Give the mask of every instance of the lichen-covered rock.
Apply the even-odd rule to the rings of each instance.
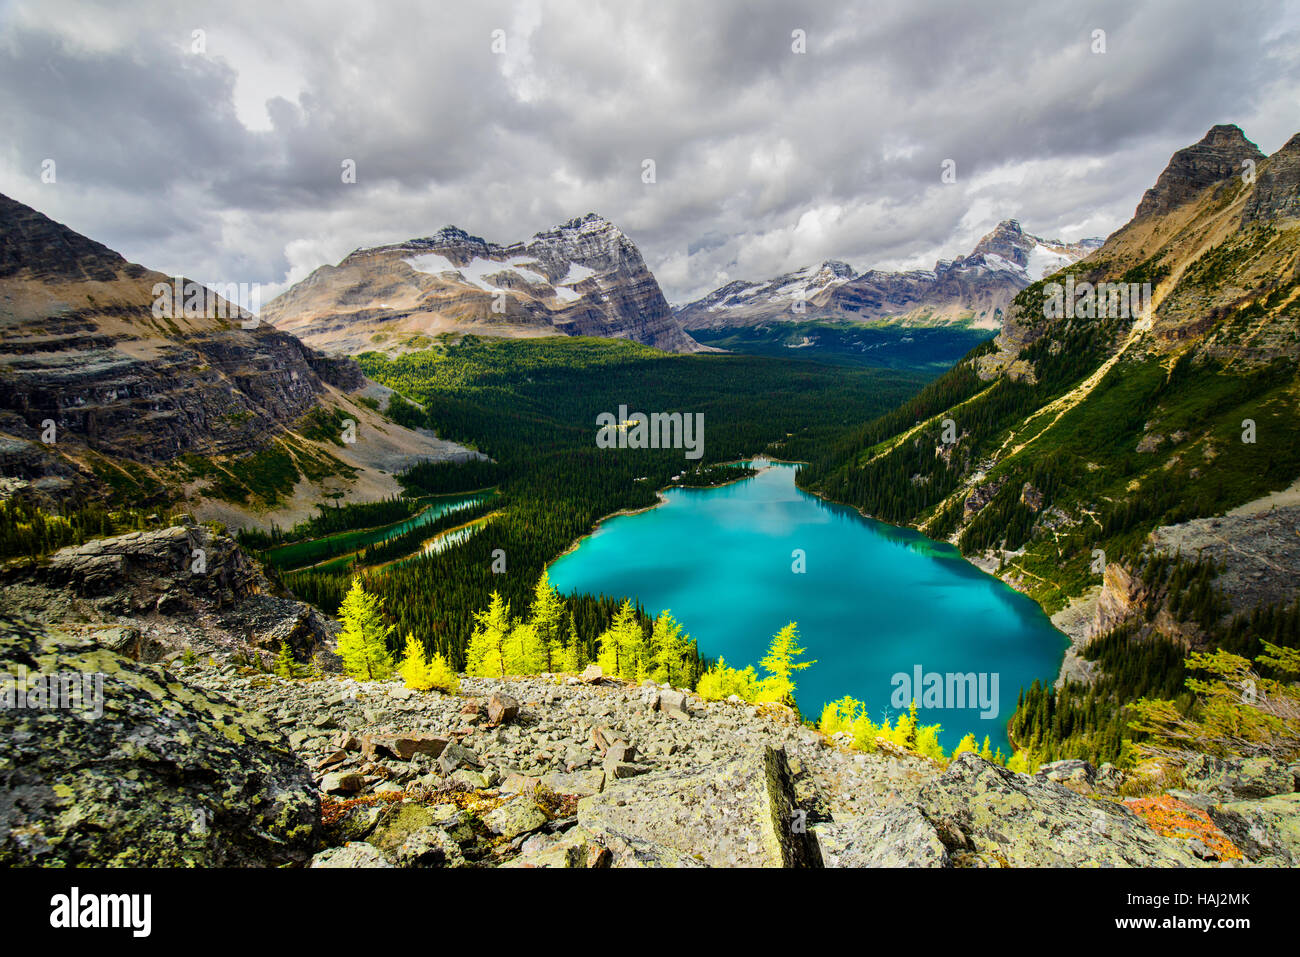
[[[170,527],[93,540],[56,551],[45,564],[19,565],[0,570],[7,608],[53,624],[95,625],[98,643],[134,660],[154,663],[182,654],[258,657],[268,664],[283,644],[300,661],[312,660],[322,671],[340,671],[333,638],[340,626],[303,601],[275,595],[273,586],[228,534],[190,521]]]
[[[315,868],[393,868],[393,864],[387,860],[383,853],[372,845],[364,842],[352,842],[342,846],[329,848],[315,855],[311,860],[310,867]]]
[[[1292,792],[1295,788],[1294,774],[1288,766],[1268,757],[1222,759],[1198,754],[1183,767],[1183,776],[1191,790],[1214,796],[1222,800],[1239,800],[1260,798]]]
[[[526,834],[545,826],[548,820],[547,816],[535,802],[529,798],[521,796],[509,801],[485,815],[483,821],[490,831],[508,840],[512,840],[522,834]]]
[[[816,843],[803,831],[794,826],[796,818],[791,777],[784,750],[766,746],[752,749],[705,769],[644,777],[613,783],[600,794],[582,799],[578,806],[578,823],[614,853],[615,865],[696,862],[711,866],[805,867],[820,864]]]
[[[1231,802],[1210,808],[1209,813],[1212,819],[1243,853],[1249,861],[1280,866],[1300,866],[1300,793],[1277,794],[1260,800]]]
[[[185,684],[160,667],[132,662],[86,638],[51,629],[43,635],[24,622],[0,621],[0,666],[7,675],[30,673],[102,676],[102,695],[78,708],[0,709],[0,777],[7,783],[0,809],[0,866],[253,866],[308,861],[316,843],[320,820],[318,797],[306,764],[292,753],[280,731],[263,715],[249,714]]]
[[[955,759],[940,778],[923,788],[917,801],[922,813],[930,821],[957,866],[1194,866],[1200,862],[1184,842],[1160,836],[1129,810],[1116,802],[1085,797],[1051,781],[1016,774],[966,751]]]
[[[812,825],[811,829],[818,842],[823,863],[827,867],[942,867],[950,865],[950,856],[935,828],[914,805],[897,805],[875,815],[855,817]]]
[[[525,841],[518,856],[502,865],[509,868],[591,868],[608,866],[610,857],[608,850],[593,842],[590,834],[578,825],[557,835],[539,834]]]

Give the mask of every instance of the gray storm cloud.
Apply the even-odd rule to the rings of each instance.
[[[657,0],[650,2],[183,4],[129,2],[101,5],[36,0],[0,3],[0,190],[152,267],[209,281],[266,283],[266,297],[358,246],[425,235],[450,222],[494,241],[512,241],[591,210],[611,218],[636,241],[672,301],[686,301],[732,278],[760,279],[830,257],[861,267],[915,266],[964,252],[997,221],[1015,216],[1036,233],[1070,240],[1107,233],[1126,221],[1173,151],[1196,140],[1214,123],[1235,122],[1268,153],[1296,131],[1300,17],[1283,3],[1244,2],[1226,16],[1219,0],[1143,4],[871,3]],[[956,163],[956,183],[939,180],[944,160]],[[356,162],[356,183],[342,182],[343,161]],[[1094,30],[1105,30],[1106,53],[1092,52]],[[56,161],[56,182],[40,180],[46,159]],[[656,182],[642,182],[645,159],[655,160]],[[794,31],[806,35],[806,53],[792,50]]]

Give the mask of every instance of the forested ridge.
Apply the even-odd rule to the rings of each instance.
[[[1218,570],[1192,557],[1151,555],[1147,537],[1157,527],[1217,514],[1287,486],[1300,474],[1300,447],[1292,440],[1297,412],[1297,362],[1285,355],[1251,363],[1231,363],[1212,353],[1193,349],[1165,358],[1136,350],[1119,358],[1080,401],[1040,413],[1098,370],[1132,328],[1129,319],[1061,320],[1020,349],[1013,373],[981,378],[976,372],[995,344],[983,344],[903,406],[859,427],[807,463],[797,479],[801,486],[884,520],[921,527],[930,537],[951,539],[967,555],[990,555],[1000,562],[999,573],[1052,612],[1099,582],[1107,562],[1119,562],[1147,577],[1150,617],[1162,608],[1170,619],[1161,627],[1188,630],[1201,647],[1224,649],[1252,658],[1263,652],[1257,634],[1283,647],[1297,645],[1294,605],[1268,605],[1234,616],[1214,580]],[[1195,706],[1187,689],[1186,648],[1147,622],[1132,622],[1094,640],[1082,653],[1097,665],[1092,683],[1024,689],[1009,731],[1014,742],[1041,760],[1072,757],[1125,762],[1133,759],[1133,703],[1144,697],[1171,699],[1186,717]],[[1235,341],[1246,315],[1260,312],[1257,304],[1214,311],[1202,336]],[[1031,311],[1041,295],[1040,283],[1020,293],[1013,308]],[[1067,271],[1096,278],[1112,267],[1103,262],[1085,262]],[[1124,273],[1126,282],[1147,279],[1147,264]],[[1265,301],[1277,305],[1284,301],[1274,292]]]

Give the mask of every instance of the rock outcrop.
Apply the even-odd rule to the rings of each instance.
[[[1066,867],[1089,866],[1195,866],[1200,860],[1184,843],[1159,835],[1121,803],[1085,797],[1052,780],[1016,774],[967,752],[955,759],[945,773],[923,790],[917,804],[958,866]]]
[[[335,266],[323,266],[266,305],[261,317],[326,352],[349,354],[375,349],[393,353],[428,347],[434,335],[473,332],[502,336],[578,335],[630,339],[672,352],[697,352],[703,348],[683,331],[634,243],[610,221],[591,213],[506,247],[485,241],[453,226],[429,236],[395,244],[356,250]]]
[[[1242,218],[1245,224],[1272,219],[1300,217],[1300,134],[1296,134],[1280,149],[1269,157],[1267,162],[1259,166],[1255,188],[1243,211]]]
[[[597,795],[585,798],[578,804],[578,824],[599,843],[611,850],[616,864],[672,866],[687,865],[762,867],[808,867],[822,864],[815,840],[811,840],[806,827],[799,827],[790,772],[784,751],[765,745],[704,769],[617,782]]]
[[[90,640],[51,626],[7,618],[0,622],[0,661],[6,680],[27,688],[58,678],[76,688],[58,702],[51,697],[0,707],[0,733],[7,744],[0,754],[0,776],[6,782],[0,807],[0,866],[266,866],[307,861],[315,848],[320,828],[319,799],[309,772],[270,720],[187,686],[160,667],[134,663]]]
[[[139,662],[159,662],[188,652],[197,655],[232,654],[269,661],[284,643],[299,661],[313,661],[326,671],[339,668],[332,644],[339,626],[312,607],[279,594],[229,535],[196,523],[96,540],[57,551],[43,564],[11,565],[0,572],[7,608],[95,636],[107,647]]]

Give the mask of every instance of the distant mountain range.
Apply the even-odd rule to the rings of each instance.
[[[634,243],[610,221],[591,213],[519,242],[502,247],[449,225],[428,237],[354,251],[336,266],[323,266],[266,305],[259,316],[313,346],[330,352],[353,354],[374,350],[395,353],[428,347],[434,337],[447,332],[520,337],[562,334],[632,339],[671,352],[707,351],[684,332]]]
[[[1017,220],[1006,220],[981,239],[969,256],[937,262],[933,269],[896,272],[869,270],[858,274],[848,263],[831,260],[762,282],[733,281],[696,300],[674,310],[684,329],[693,330],[751,326],[764,323],[827,320],[871,322],[894,321],[904,325],[961,324],[984,329],[998,329],[1004,309],[1021,289],[1096,250],[1104,240],[1094,238],[1071,244],[1025,234]]]

